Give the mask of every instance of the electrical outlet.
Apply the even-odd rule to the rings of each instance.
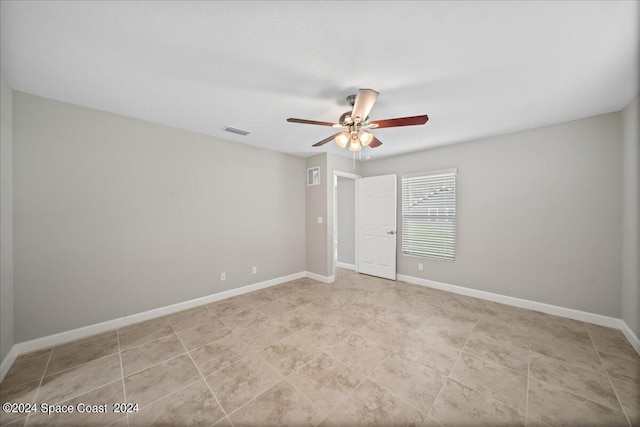
[[[418,269],[419,271],[423,271],[423,263],[418,263]]]
[[[252,269],[252,274],[256,274],[257,272],[257,266],[253,266]]]
[[[220,275],[220,281],[225,281],[226,279],[226,273],[224,272],[223,271]]]

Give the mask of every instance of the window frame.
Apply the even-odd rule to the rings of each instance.
[[[407,174],[401,176],[401,209],[402,239],[401,247],[402,255],[409,257],[455,262],[457,257],[457,168],[446,169]],[[432,178],[436,179],[438,177],[452,177],[453,198],[452,207],[445,206],[443,209],[453,209],[453,214],[438,214],[434,215],[422,214],[418,214],[410,215],[406,213],[409,194],[407,189],[408,181],[414,178]],[[451,226],[447,227],[443,225],[442,229],[446,231],[447,228],[451,229],[449,238],[452,238],[452,249],[449,251],[443,251],[439,253],[426,253],[426,250],[421,251],[407,247],[410,243],[406,243],[407,229],[407,220],[404,218],[413,218],[417,218],[421,217],[426,218],[433,218],[434,220],[438,217],[445,219],[451,217],[453,221]],[[429,244],[440,243],[434,239]],[[443,244],[443,250],[447,245]]]

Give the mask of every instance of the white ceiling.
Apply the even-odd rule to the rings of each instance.
[[[344,98],[361,87],[377,89],[381,94],[371,113],[372,120],[422,114],[431,116],[427,125],[374,131],[384,145],[363,154],[377,158],[621,110],[638,91],[639,38],[638,33],[639,2],[265,2],[1,2],[1,68],[9,85],[16,90],[305,157],[325,150],[350,155],[330,143],[320,150],[310,145],[336,132],[331,128],[286,123],[287,116],[333,122],[349,108]],[[226,124],[253,132],[246,138],[221,131]]]

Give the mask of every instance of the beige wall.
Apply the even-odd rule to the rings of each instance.
[[[337,207],[336,205],[337,217],[337,231],[338,261],[347,264],[355,265],[355,232],[356,228],[355,207],[355,180],[348,178],[343,178],[339,177],[336,195]]]
[[[640,248],[640,141],[639,124],[640,112],[638,94],[630,104],[623,110],[622,114],[624,145],[623,154],[623,233],[622,308],[622,317],[636,335],[640,337]]]
[[[0,360],[4,360],[14,343],[14,288],[13,265],[13,174],[12,169],[13,127],[13,94],[2,75],[0,95],[1,100],[0,111],[0,238]]]
[[[16,341],[23,341],[191,299],[305,270],[305,160],[299,158],[21,93],[14,92],[15,319]],[[218,280],[222,270],[228,275],[225,283]],[[259,267],[256,276],[251,273],[251,266]]]
[[[621,318],[622,180],[622,146],[621,113],[612,113],[591,118],[378,160],[363,162],[361,166],[364,176],[410,173],[458,167],[457,188],[457,262],[448,262],[403,256],[398,241],[398,273],[520,298]],[[418,271],[418,262],[424,262],[424,271]],[[400,231],[401,214],[399,210],[398,219]]]
[[[305,216],[306,222],[306,271],[323,276],[329,276],[326,266],[327,236],[327,157],[325,152],[305,159],[306,168],[320,167],[320,185],[306,186],[306,201],[305,199],[306,212]],[[322,223],[318,223],[318,217],[322,217]]]
[[[333,240],[334,220],[333,216],[334,208],[334,197],[335,187],[333,179],[334,171],[346,172],[353,174],[359,174],[359,162],[354,162],[352,158],[345,157],[332,154],[327,154],[327,167],[330,179],[328,180],[327,191],[327,241],[331,243],[327,246],[326,259],[326,267],[327,275],[330,276],[334,274],[334,267]]]

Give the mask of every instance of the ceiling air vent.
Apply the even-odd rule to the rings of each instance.
[[[224,131],[240,135],[245,136],[251,133],[250,131],[245,130],[229,126],[224,127]]]

